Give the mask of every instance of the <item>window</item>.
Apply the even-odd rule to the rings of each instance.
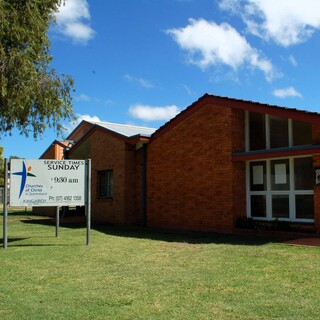
[[[254,162],[250,163],[250,178],[251,176],[250,183],[250,190],[253,191],[261,191],[266,190],[266,165],[265,161],[260,161],[262,162]]]
[[[266,149],[266,138],[265,119],[265,115],[263,114],[251,112],[249,114],[249,136],[250,150],[262,150]]]
[[[271,190],[289,190],[290,188],[289,166],[289,160],[287,159],[283,159],[285,160],[272,160],[271,163]]]
[[[252,195],[251,198],[251,217],[256,217],[265,218],[266,216],[266,196],[264,195]]]
[[[113,170],[106,170],[102,171],[98,171],[98,190],[97,195],[98,193],[98,198],[102,199],[111,198],[113,197]]]
[[[304,157],[302,158],[298,158],[294,159],[294,171],[295,173],[294,178],[295,186],[295,190],[309,190],[313,189],[314,181],[313,162],[311,157]]]
[[[295,146],[312,145],[312,125],[309,123],[279,117],[271,115],[267,115],[254,112],[247,112],[246,123],[246,151],[265,150],[291,147]]]
[[[310,123],[307,123],[299,121],[292,121],[293,131],[293,146],[306,145],[311,145],[312,143],[312,127]]]
[[[296,211],[296,217],[299,219],[313,219],[314,217],[314,199],[313,195],[296,195],[295,201]]]
[[[289,195],[272,195],[272,217],[275,218],[289,218]]]
[[[301,221],[310,222],[314,220],[314,193],[313,189],[314,183],[314,174],[312,157],[293,157],[285,159],[275,159],[255,161],[250,161],[247,165],[247,215],[252,218],[269,220],[274,219],[281,219],[291,221]]]
[[[270,135],[270,149],[289,147],[289,140],[288,123],[288,119],[277,117],[271,116],[269,117]]]

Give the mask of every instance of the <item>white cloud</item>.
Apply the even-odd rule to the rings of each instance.
[[[177,115],[180,111],[179,107],[175,105],[164,106],[158,107],[160,106],[152,106],[140,104],[135,104],[129,108],[129,112],[132,117],[142,120],[147,121],[159,121],[163,120],[167,121]]]
[[[190,87],[185,84],[182,84],[182,86],[188,94],[189,96],[190,94],[190,96],[194,94],[192,90],[191,91]]]
[[[124,79],[130,82],[136,83],[137,84],[145,88],[153,88],[154,86],[151,82],[145,79],[132,76],[128,74],[127,73],[124,77]]]
[[[219,25],[212,21],[210,22],[203,19],[195,20],[190,18],[189,25],[184,28],[166,30],[171,35],[181,48],[189,53],[189,61],[203,69],[216,65],[223,64],[229,66],[235,71],[240,67],[244,65],[248,65],[263,71],[268,81],[270,81],[277,75],[271,62],[265,58],[261,57],[259,51],[251,47],[244,37],[235,29],[227,23],[223,23]]]
[[[210,76],[209,81],[213,83],[229,82],[240,84],[241,81],[240,80],[239,75],[238,75],[233,72],[225,72],[220,71]]]
[[[87,0],[67,0],[64,2],[63,0],[56,15],[57,26],[59,31],[66,36],[71,38],[73,41],[85,44],[91,39],[93,38],[95,32],[89,25],[90,18],[89,7]]]
[[[290,55],[289,58],[290,63],[294,66],[297,66],[298,64],[294,56],[292,55]]]
[[[85,94],[80,94],[80,95],[75,97],[74,99],[77,101],[81,101],[88,102],[92,99],[87,95]]]
[[[83,93],[80,94],[74,97],[74,100],[77,101],[82,102],[93,103],[97,104],[101,102],[101,100],[99,98],[93,97]]]
[[[87,114],[77,114],[76,117],[77,118],[76,122],[79,123],[84,120],[88,121],[97,122],[103,122],[98,118],[100,117],[95,116],[91,116]]]
[[[106,99],[104,102],[105,103],[103,104],[107,106],[114,105],[114,101],[110,99]]]
[[[92,122],[101,122],[103,121],[98,118],[100,117],[95,116],[91,116],[87,114],[76,114],[76,120],[69,123],[65,128],[65,130],[69,133],[76,128],[76,127],[80,122],[84,120]]]
[[[219,3],[221,8],[242,16],[242,18],[247,25],[248,31],[266,40],[271,39],[280,45],[286,47],[304,42],[308,40],[316,30],[320,29],[320,1],[314,0],[227,0],[223,0]]]
[[[280,98],[295,97],[303,98],[301,97],[303,97],[301,93],[296,90],[295,88],[291,87],[286,87],[288,88],[278,89],[277,89],[273,91],[273,95]]]
[[[92,30],[89,26],[82,23],[76,22],[74,23],[70,23],[66,25],[63,33],[67,36],[71,37],[72,38],[78,42],[86,43],[88,40],[92,38]]]

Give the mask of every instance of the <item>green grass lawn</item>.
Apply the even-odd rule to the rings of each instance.
[[[16,212],[9,223],[9,236],[8,249],[0,249],[0,319],[87,319],[242,319],[316,319],[320,319],[320,248],[295,247],[264,240],[207,234],[164,232],[136,228],[100,227],[92,230],[90,247],[86,246],[86,230],[84,225],[61,226],[59,238],[55,238],[54,222],[41,220],[35,221],[31,216],[23,215],[24,221],[19,220]]]

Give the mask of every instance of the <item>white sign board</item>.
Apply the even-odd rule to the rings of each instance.
[[[85,204],[85,193],[86,179],[85,174],[86,160],[36,160],[12,159],[10,167],[10,206],[72,206]]]
[[[275,184],[285,184],[287,183],[286,168],[286,164],[276,164],[275,167]]]

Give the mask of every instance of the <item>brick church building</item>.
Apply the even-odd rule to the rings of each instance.
[[[157,130],[150,128],[123,125],[104,122],[98,123],[82,121],[64,142],[54,141],[42,155],[41,159],[92,159],[92,222],[103,223],[139,225],[164,228],[233,233],[238,217],[246,217],[258,221],[286,221],[304,227],[320,229],[320,114],[311,112],[206,94]]]

